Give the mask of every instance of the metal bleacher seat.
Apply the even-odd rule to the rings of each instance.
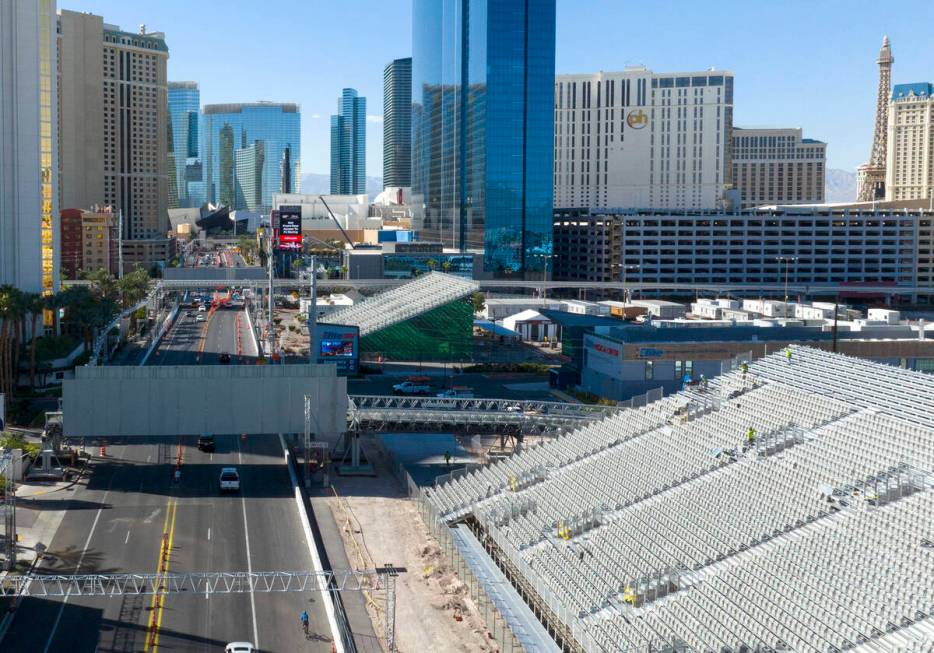
[[[446,519],[455,520],[469,512],[552,606],[578,637],[583,651],[780,651],[934,651],[934,378],[802,347],[793,347],[790,363],[783,351],[752,364],[747,375],[728,373],[710,383],[706,408],[687,421],[670,418],[698,398],[677,394],[636,410],[627,410],[434,489],[431,500]]]

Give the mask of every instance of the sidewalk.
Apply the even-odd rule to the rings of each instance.
[[[16,493],[16,517],[18,541],[17,548],[18,567],[31,566],[36,560],[41,552],[47,550],[73,499],[75,490],[85,482],[91,470],[89,459],[81,459],[77,469],[71,467],[71,480],[58,482],[23,482],[18,485]]]
[[[18,484],[16,492],[16,529],[18,540],[16,548],[17,562],[17,571],[27,573],[37,565],[42,553],[47,551],[71,503],[75,488],[88,477],[90,459],[85,459],[85,465],[80,469],[73,470],[72,480],[59,482],[23,482]],[[5,606],[5,612],[0,620],[0,643],[2,641],[14,619],[18,596]],[[0,572],[0,578],[5,577],[9,572]]]

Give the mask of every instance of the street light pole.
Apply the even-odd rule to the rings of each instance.
[[[309,349],[309,361],[312,365],[316,363],[318,354],[317,347],[317,326],[316,322],[317,316],[317,270],[316,255],[311,255],[311,261],[310,300],[309,304],[308,323],[310,344]]]
[[[791,262],[796,262],[798,257],[786,257],[782,256],[776,258],[777,261],[785,263],[784,297],[783,313],[786,320],[788,316],[787,311],[787,306],[789,297],[788,292],[788,285],[789,281],[788,277],[789,273],[789,266]]]
[[[630,269],[636,270],[641,268],[640,264],[635,264],[627,265],[624,263],[622,267],[623,276],[622,279],[624,294],[624,303],[628,303],[631,299],[631,292],[627,286],[627,271]]]
[[[273,290],[273,251],[272,234],[270,229],[268,241],[269,256],[268,259],[268,311],[267,334],[268,350],[270,358],[270,362],[273,362],[273,357],[275,353],[275,338],[273,318],[274,305]]]

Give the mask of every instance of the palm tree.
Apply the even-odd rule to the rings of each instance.
[[[28,294],[18,289],[15,294],[15,318],[17,322],[18,330],[14,351],[13,372],[13,381],[14,387],[18,383],[20,367],[20,357],[26,342],[26,326],[29,302]]]
[[[451,267],[451,262],[449,259],[445,259],[442,263],[441,268],[442,266],[442,271],[446,273],[450,271]]]
[[[10,353],[9,346],[13,307],[12,309],[14,287],[7,284],[0,287],[0,393],[9,393]]]
[[[0,286],[0,319],[2,323],[0,330],[0,391],[12,397],[16,385],[19,342],[19,330],[22,326],[23,312],[24,305],[22,292],[11,285]]]
[[[25,296],[25,304],[31,319],[30,367],[29,372],[30,386],[35,388],[36,358],[36,354],[38,339],[39,338],[37,321],[48,305],[47,299],[40,294],[30,293]]]

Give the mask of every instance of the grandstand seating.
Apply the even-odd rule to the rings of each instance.
[[[336,311],[326,316],[321,322],[324,323],[359,326],[361,337],[448,303],[468,296],[480,288],[476,283],[454,276],[437,272],[432,272],[417,279],[387,291],[379,293],[357,304]]]
[[[432,489],[427,498],[443,521],[454,522],[470,514],[539,595],[540,601],[573,631],[583,651],[816,651],[934,651],[934,378],[804,347],[793,347],[790,362],[783,351],[712,381],[707,393],[677,394],[639,409],[627,410]]]

